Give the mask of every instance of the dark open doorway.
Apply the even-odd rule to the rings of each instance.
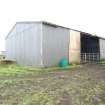
[[[81,33],[81,62],[84,62],[82,63],[87,62],[95,62],[99,60],[99,54],[100,56],[99,51],[100,53],[99,48],[99,38],[95,36],[89,35],[91,34]]]

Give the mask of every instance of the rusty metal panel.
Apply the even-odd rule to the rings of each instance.
[[[70,31],[70,37],[69,50],[69,63],[80,62],[80,32],[75,31],[71,30]]]

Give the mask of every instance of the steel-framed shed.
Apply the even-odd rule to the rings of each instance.
[[[58,25],[43,21],[40,21],[36,22],[17,22],[9,33],[6,38],[6,59],[13,60],[14,60],[19,64],[31,65],[44,67],[49,66],[53,66],[58,65],[60,61],[62,58],[66,58],[67,59],[69,63],[82,62],[92,61],[92,62],[105,58],[105,39],[91,34],[76,30],[68,28]]]

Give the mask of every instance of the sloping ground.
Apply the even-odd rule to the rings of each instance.
[[[25,73],[24,72],[14,75],[5,75],[5,73],[0,76],[0,105],[105,105],[105,66],[99,65],[84,65],[83,67],[75,69],[67,70],[61,70],[49,72],[42,72],[38,73],[31,71],[33,72],[29,72]],[[4,71],[9,68],[7,67],[1,67],[0,70],[4,70]],[[28,69],[26,68],[19,68],[22,69],[24,71],[23,69]],[[16,69],[15,67],[14,70]]]

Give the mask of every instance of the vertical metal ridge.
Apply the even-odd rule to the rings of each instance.
[[[41,46],[40,50],[41,56],[41,64],[43,67],[43,33],[42,22],[41,24]]]

